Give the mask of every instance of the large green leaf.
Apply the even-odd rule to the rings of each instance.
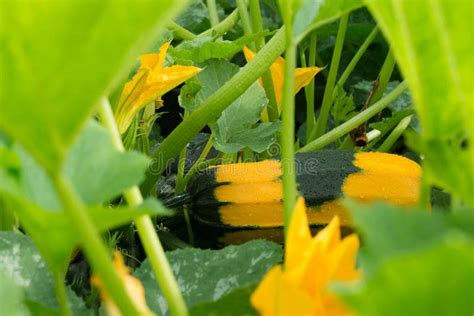
[[[256,283],[252,285],[246,286],[235,290],[228,294],[223,296],[215,302],[209,302],[196,305],[190,309],[190,314],[193,316],[224,316],[243,315],[247,316],[254,315],[258,315],[251,305],[250,298],[256,287]]]
[[[462,199],[470,205],[474,205],[474,163],[474,148],[473,144],[474,126],[474,102],[472,84],[473,57],[471,52],[474,39],[468,31],[472,28],[471,22],[474,18],[471,1],[465,0],[454,1],[446,0],[420,0],[416,1],[404,0],[365,0],[368,6],[390,43],[402,72],[410,87],[422,128],[422,151],[425,157],[424,166],[425,174],[429,182],[449,190],[451,194]]]
[[[414,254],[398,258],[384,264],[373,277],[343,294],[344,299],[358,315],[386,315],[390,316],[409,315],[429,316],[434,315],[445,315],[468,316],[474,314],[474,293],[473,289],[474,279],[474,248],[472,242],[468,243],[462,239],[457,240],[450,238],[449,240]]]
[[[293,26],[293,35],[297,38],[297,42],[302,40],[307,34],[313,30],[338,18],[343,14],[351,11],[362,6],[362,0],[302,0],[301,6],[300,6],[295,15]]]
[[[461,234],[474,240],[474,212],[470,210],[459,211],[453,214],[437,213],[413,209],[406,209],[379,203],[369,206],[365,206],[349,203],[348,205],[352,215],[353,221],[363,241],[363,246],[360,251],[359,256],[366,273],[370,273],[376,266],[382,262],[428,248],[452,235]]]
[[[215,301],[235,289],[258,282],[271,266],[281,261],[282,257],[281,247],[271,242],[259,240],[236,246],[229,246],[220,250],[203,250],[191,248],[168,252],[167,257],[177,278],[183,295],[188,307],[201,303]],[[154,311],[162,315],[166,314],[168,310],[165,300],[154,278],[154,274],[146,260],[139,269],[135,272],[135,276],[140,279],[145,288],[146,298],[149,307]]]
[[[71,151],[66,160],[64,171],[85,203],[89,205],[108,202],[122,192],[143,180],[145,171],[148,165],[148,159],[143,155],[136,152],[121,153],[114,149],[108,132],[96,122],[91,121],[86,126],[73,146]],[[44,209],[53,210],[58,210],[62,209],[59,199],[47,174],[24,150],[18,149],[22,163],[21,184],[26,196]]]
[[[180,105],[190,112],[194,111],[199,105],[221,87],[239,71],[239,67],[236,65],[225,60],[217,59],[215,60],[211,60],[204,64],[204,69],[192,79],[187,82],[183,88],[179,97]]]
[[[246,35],[234,41],[223,40],[221,41],[215,41],[213,37],[199,37],[189,41],[185,41],[176,47],[170,47],[169,51],[169,55],[179,63],[200,63],[214,58],[217,59],[227,59],[231,57],[242,50],[244,46],[252,42],[257,38],[261,36],[269,35],[269,32],[261,32],[250,35]]]
[[[51,273],[47,269],[46,265],[30,238],[20,233],[8,232],[0,232],[0,275],[4,275],[0,280],[2,282],[7,282],[12,291],[18,291],[19,287],[24,293],[17,293],[16,297],[20,300],[23,295],[23,306],[19,311],[24,311],[24,305],[31,306],[40,305],[42,310],[47,310],[50,315],[59,309],[55,294],[55,287]],[[70,308],[74,314],[79,314],[83,315],[87,312],[83,301],[76,296],[73,291],[68,289],[67,294],[70,300]],[[0,284],[0,291],[5,286],[4,284]],[[2,303],[5,298],[2,294]],[[2,313],[7,311],[2,309]]]
[[[115,1],[111,0],[75,1],[43,1],[37,0],[24,2],[14,1],[3,1],[0,19],[0,38],[2,42],[0,61],[2,76],[0,91],[0,128],[12,137],[20,141],[41,165],[51,172],[56,172],[62,165],[69,147],[82,126],[99,100],[117,81],[140,50],[148,45],[160,28],[185,2],[168,0]]]
[[[8,279],[2,271],[0,274],[0,297],[2,297],[2,305],[0,310],[2,314],[13,316],[29,316],[30,314],[24,302],[24,292],[22,288],[18,285],[11,281],[9,277]]]
[[[242,149],[247,147],[256,152],[262,152],[267,149],[270,145],[276,141],[276,133],[280,128],[280,122],[265,123],[257,124],[260,118],[260,114],[268,100],[263,89],[258,83],[254,83],[247,91],[230,105],[220,116],[215,125],[212,125],[212,130],[215,137],[213,142],[216,149],[228,153],[235,153]]]

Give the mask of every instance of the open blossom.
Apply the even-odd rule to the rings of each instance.
[[[274,87],[275,97],[278,105],[279,113],[281,113],[282,107],[281,103],[283,91],[283,86],[285,67],[285,61],[282,57],[278,57],[276,61],[271,65],[270,69],[273,83]],[[322,68],[316,67],[304,67],[295,69],[295,88],[294,92],[295,94],[304,87],[310,83],[313,78]],[[245,46],[243,50],[247,62],[249,62],[256,54]],[[262,113],[262,121],[268,121],[268,117],[266,109]]]
[[[122,281],[124,282],[126,290],[136,308],[140,313],[140,315],[147,316],[155,315],[147,306],[145,298],[145,292],[143,287],[139,280],[129,274],[129,269],[124,263],[123,256],[118,252],[114,252],[114,265]],[[102,281],[96,274],[91,277],[91,284],[98,288],[101,300],[108,315],[111,316],[120,316],[122,315],[118,307],[108,294]]]
[[[161,46],[158,54],[145,54],[140,57],[141,66],[130,82],[129,80],[125,85],[115,112],[115,116],[120,133],[123,134],[130,125],[134,116],[144,107],[148,104],[158,99],[164,94],[201,71],[199,67],[176,65],[165,67],[163,65],[170,42],[167,42]]]
[[[339,219],[336,215],[329,224],[314,237],[311,236],[306,213],[304,199],[300,198],[295,207],[289,229],[285,249],[285,257],[284,268],[280,265],[274,267],[268,272],[251,297],[251,303],[260,314],[266,316],[276,315],[287,316],[293,315],[332,316],[352,315],[351,311],[347,309],[336,295],[330,292],[328,286],[330,282],[337,281],[341,282],[358,280],[360,272],[355,268],[356,262],[356,256],[359,246],[359,238],[354,234],[341,239]]]

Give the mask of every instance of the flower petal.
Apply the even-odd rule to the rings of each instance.
[[[140,281],[129,274],[129,269],[124,263],[121,253],[116,251],[114,254],[114,265],[118,274],[124,283],[128,295],[141,315],[153,315],[146,303],[144,289]],[[99,289],[100,296],[108,315],[117,316],[122,315],[115,303],[110,297],[101,279],[96,275],[91,276],[91,284]]]
[[[292,316],[296,315],[307,316],[313,316],[315,311],[315,303],[309,296],[289,282],[283,273],[281,266],[275,266],[267,274],[254,292],[251,297],[251,302],[254,308],[263,316],[271,316],[275,315],[282,316]]]
[[[300,197],[297,201],[294,208],[289,227],[285,250],[285,269],[291,270],[300,264],[306,252],[301,250],[307,249],[311,241],[311,234],[308,223],[304,199]]]

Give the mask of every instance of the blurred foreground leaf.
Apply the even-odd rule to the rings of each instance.
[[[342,295],[346,301],[359,315],[427,315],[447,315],[466,316],[474,314],[474,293],[472,289],[474,282],[474,248],[472,242],[467,243],[462,240],[450,239],[417,253],[403,257],[397,258],[383,264],[373,276],[358,286]]]
[[[362,247],[359,253],[359,263],[364,275],[361,283],[348,287],[336,286],[336,290],[343,295],[347,303],[360,315],[471,315],[474,311],[474,293],[472,289],[474,282],[474,210],[458,210],[454,213],[434,213],[390,206],[381,203],[367,206],[348,203],[356,228],[362,238]]]
[[[0,90],[0,128],[13,138],[21,142],[34,158],[50,172],[57,172],[62,165],[69,147],[82,126],[91,114],[94,106],[121,77],[134,56],[151,42],[159,29],[185,2],[170,0],[114,1],[110,0],[45,2],[37,0],[24,2],[12,1],[3,1],[0,16],[0,37],[3,44],[0,57],[0,66],[3,78]]]
[[[402,72],[410,87],[422,129],[422,141],[419,149],[424,156],[424,172],[429,183],[446,189],[454,196],[460,198],[470,205],[474,206],[474,148],[474,94],[472,74],[473,65],[472,50],[474,39],[467,30],[472,28],[473,13],[471,0],[452,1],[446,0],[420,0],[416,1],[404,0],[365,0],[368,6],[390,43]]]
[[[237,246],[229,246],[220,250],[202,250],[192,248],[168,252],[167,256],[178,281],[186,303],[190,308],[196,304],[215,301],[238,288],[258,282],[269,268],[282,260],[282,251],[279,245],[266,241],[258,240]],[[145,261],[139,269],[135,272],[135,276],[140,280],[145,288],[147,303],[152,310],[163,315],[169,312],[163,296],[155,280],[154,275],[150,268],[148,261]]]
[[[190,314],[193,316],[222,316],[245,315],[247,316],[252,315],[257,315],[257,313],[250,304],[250,297],[257,286],[254,284],[237,289],[228,294],[223,296],[215,302],[210,302],[196,305],[190,309]]]

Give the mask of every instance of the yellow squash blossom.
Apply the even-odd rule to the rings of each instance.
[[[143,287],[139,280],[130,275],[128,267],[124,263],[123,257],[119,252],[114,252],[114,265],[120,277],[125,284],[126,290],[135,305],[136,309],[144,316],[155,315],[150,310],[146,304],[144,288]],[[115,302],[111,299],[104,286],[102,280],[96,275],[91,276],[91,284],[98,288],[100,296],[108,316],[118,316],[122,315]]]
[[[127,129],[131,123],[133,118],[143,107],[159,98],[167,92],[188,79],[200,71],[201,69],[197,67],[191,66],[174,65],[169,67],[163,67],[163,65],[170,42],[167,42],[161,46],[158,54],[145,54],[140,57],[141,65],[134,77],[130,81],[126,83],[121,95],[118,105],[115,112],[115,116],[120,133],[123,134]]]
[[[289,229],[285,249],[285,259],[284,268],[280,265],[272,268],[263,279],[251,297],[251,303],[260,314],[264,316],[278,315],[283,316],[302,315],[315,316],[346,316],[352,314],[342,303],[337,296],[329,291],[328,284],[333,281],[353,281],[359,278],[359,271],[355,269],[356,257],[359,246],[359,240],[357,235],[353,234],[342,239],[340,233],[340,225],[338,217],[334,217],[330,223],[313,238],[309,229],[304,200],[300,198],[295,207]]]
[[[272,65],[270,68],[275,94],[276,99],[279,111],[281,114],[281,103],[283,91],[284,71],[285,65],[285,61],[282,57],[278,57],[276,61]],[[298,93],[301,89],[310,83],[313,78],[322,68],[316,67],[305,67],[301,68],[295,68],[295,87],[294,94]],[[248,63],[256,54],[245,46],[243,50],[245,58]],[[266,109],[262,113],[262,121],[268,121],[268,117]],[[260,84],[262,81],[260,78]]]

